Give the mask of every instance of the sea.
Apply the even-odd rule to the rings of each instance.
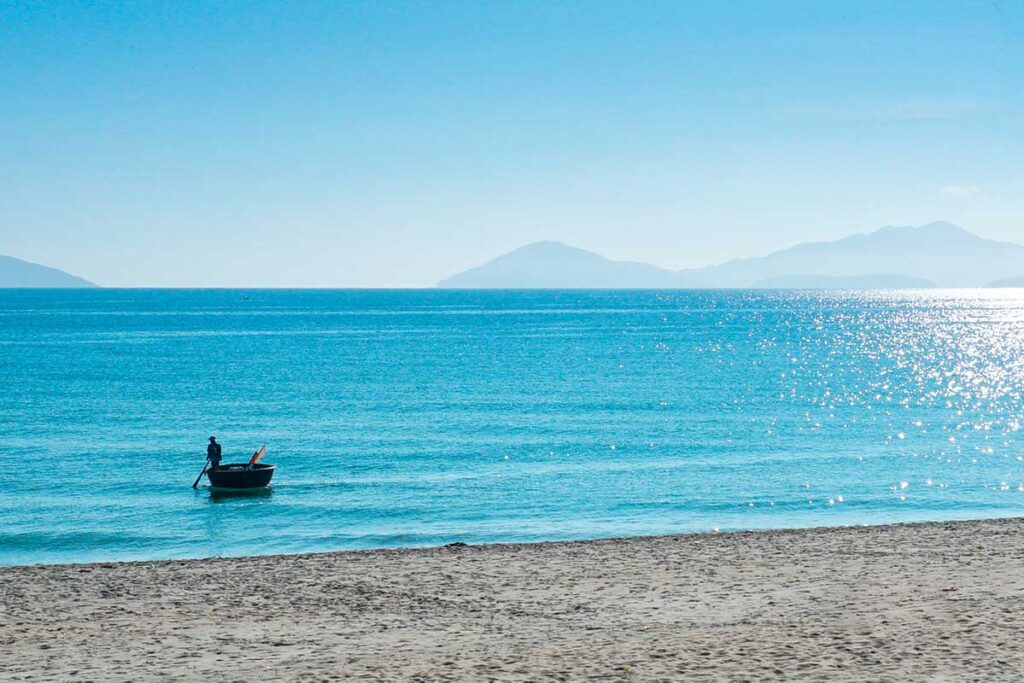
[[[465,543],[475,544],[1006,517],[1024,514],[1024,290],[794,291],[0,290],[0,565],[236,556]],[[277,470],[269,491],[235,497],[191,484],[202,469],[210,435],[223,443],[225,462],[243,462],[263,444]]]

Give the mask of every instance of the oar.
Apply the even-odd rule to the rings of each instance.
[[[208,458],[201,472],[195,481],[192,486],[193,489],[196,489],[202,477],[207,471],[207,467],[210,463],[210,459]]]

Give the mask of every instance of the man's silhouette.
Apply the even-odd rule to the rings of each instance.
[[[210,469],[218,469],[222,457],[221,452],[221,445],[216,440],[216,436],[211,436],[209,439],[210,442],[207,448],[207,454],[211,464]]]

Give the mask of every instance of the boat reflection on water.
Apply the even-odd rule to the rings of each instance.
[[[210,500],[213,502],[223,502],[231,500],[244,499],[270,499],[273,495],[273,488],[269,487],[248,489],[228,489],[216,487],[209,487]]]

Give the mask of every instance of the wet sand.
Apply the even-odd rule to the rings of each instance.
[[[808,679],[1019,680],[1024,662],[1024,519],[857,528],[719,534],[556,543],[357,552],[229,559],[0,568],[0,679],[9,680],[410,680],[593,680]]]

